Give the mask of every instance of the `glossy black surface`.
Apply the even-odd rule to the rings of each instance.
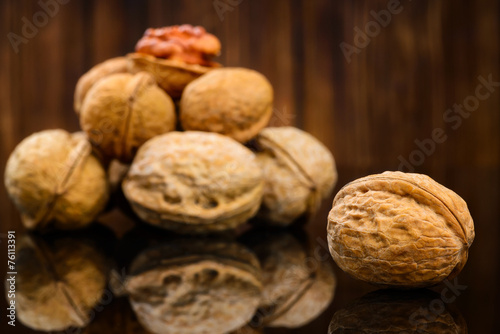
[[[263,333],[327,333],[329,326],[333,333],[341,333],[340,329],[355,324],[355,331],[362,333],[364,327],[373,329],[374,324],[382,326],[381,319],[393,317],[404,330],[411,332],[417,328],[429,328],[431,333],[445,332],[443,328],[435,325],[446,318],[449,333],[495,333],[497,326],[496,315],[499,310],[499,291],[498,282],[500,263],[498,243],[498,228],[491,228],[490,221],[499,219],[497,205],[500,199],[498,187],[499,175],[497,171],[482,170],[474,174],[467,170],[460,172],[456,169],[449,172],[444,182],[446,186],[457,191],[467,201],[476,226],[476,238],[470,250],[468,263],[456,280],[427,289],[408,292],[380,291],[375,287],[353,279],[341,271],[333,262],[326,248],[326,217],[331,204],[326,200],[314,220],[305,225],[279,231],[282,235],[288,235],[303,243],[309,243],[313,250],[312,257],[317,263],[327,262],[333,265],[336,281],[336,286],[332,302],[323,312],[302,327],[296,328],[263,328]],[[125,268],[135,256],[148,247],[176,240],[180,237],[168,232],[147,226],[128,213],[127,207],[123,203],[112,208],[98,220],[107,227],[95,227],[111,258],[116,268]],[[89,325],[93,328],[110,326],[112,321],[121,323],[120,332],[133,332],[138,324],[134,322],[135,316],[124,297],[113,297],[111,302],[99,306],[95,313],[95,321]],[[248,225],[245,231],[223,236],[248,248],[257,239],[276,232],[269,229]],[[342,171],[339,186],[370,171]],[[4,320],[0,328],[13,333],[28,333],[34,332],[17,321],[15,328],[9,327]],[[75,231],[70,234],[74,236],[84,232]],[[7,306],[2,298],[2,309]],[[19,238],[23,231],[17,231]],[[3,250],[6,244],[2,241]]]

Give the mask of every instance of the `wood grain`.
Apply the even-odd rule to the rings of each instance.
[[[273,0],[243,0],[220,18],[214,7],[214,0],[174,0],[122,1],[72,0],[59,7],[58,13],[16,52],[7,38],[8,33],[22,34],[23,17],[32,22],[33,16],[42,9],[37,1],[0,1],[1,30],[0,59],[0,171],[3,175],[6,160],[18,142],[31,133],[49,128],[80,129],[72,108],[74,87],[79,77],[92,66],[106,59],[130,52],[147,27],[187,23],[202,25],[222,39],[222,53],[218,60],[225,65],[253,68],[265,74],[274,86],[276,115],[272,125],[296,125],[315,135],[331,149],[337,162],[340,179],[337,190],[346,182],[373,172],[398,169],[400,156],[406,159],[419,148],[415,142],[431,138],[433,129],[442,128],[448,140],[438,144],[414,171],[428,174],[440,183],[450,186],[472,204],[471,211],[482,219],[477,229],[480,241],[481,231],[493,235],[500,235],[498,203],[499,198],[500,138],[500,86],[454,129],[442,118],[446,111],[475,93],[478,77],[491,75],[494,81],[500,81],[499,60],[499,20],[500,4],[497,0],[431,1],[401,1],[402,11],[392,16],[389,24],[372,37],[370,43],[347,62],[339,45],[344,42],[354,45],[355,27],[364,30],[366,24],[374,19],[371,13],[386,9],[389,1]],[[19,217],[2,187],[0,191],[1,215],[1,234],[8,229],[20,229]],[[309,229],[316,235],[324,235],[324,226],[319,221]],[[484,242],[492,253],[498,253],[498,244],[490,238]],[[493,273],[482,267],[482,274]],[[476,197],[485,196],[486,202]],[[481,193],[481,187],[489,192]]]

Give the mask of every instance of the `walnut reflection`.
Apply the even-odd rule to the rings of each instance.
[[[332,301],[336,282],[332,267],[329,262],[330,258],[328,251],[324,251],[324,256],[318,251],[321,246],[312,247],[304,231],[298,231],[307,240],[300,240],[287,230],[257,230],[244,237],[245,241],[257,255],[262,267],[263,293],[259,308],[251,324],[257,326],[294,328],[304,326],[319,316]]]
[[[362,297],[334,314],[329,327],[328,334],[345,333],[412,333],[454,333],[458,334],[467,333],[467,325],[460,312],[441,300],[441,295],[430,290],[413,290],[409,291],[387,290],[378,290]]]
[[[31,233],[18,236],[16,246],[17,254],[16,258],[15,295],[15,301],[17,309],[17,317],[20,323],[32,329],[44,331],[57,331],[86,326],[94,317],[96,307],[112,299],[111,293],[106,290],[107,279],[111,263],[100,243],[103,236],[112,238],[112,233],[103,227],[94,227],[76,232],[56,232],[46,235]],[[7,298],[10,289],[6,289]]]
[[[132,307],[140,323],[148,330],[156,334],[167,333],[227,333],[245,326],[256,311],[260,298],[262,288],[260,266],[254,254],[242,245],[234,241],[217,238],[188,238],[184,237],[151,246],[139,253],[133,260],[130,266],[130,273],[125,282],[125,290],[128,295]]]

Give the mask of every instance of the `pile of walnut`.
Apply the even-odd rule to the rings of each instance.
[[[220,50],[220,41],[201,27],[183,25],[148,30],[137,44],[135,53],[109,60],[97,65],[81,77],[76,86],[74,104],[83,133],[70,134],[63,130],[47,130],[29,136],[17,146],[7,163],[5,181],[8,193],[21,213],[25,226],[30,229],[51,226],[64,229],[79,228],[92,222],[102,211],[108,201],[111,185],[120,185],[132,208],[141,219],[153,225],[183,233],[205,233],[235,229],[257,214],[274,225],[287,225],[301,217],[314,215],[322,199],[330,195],[337,178],[334,160],[327,148],[309,134],[293,127],[265,128],[272,116],[273,88],[262,74],[246,68],[226,68],[211,60]],[[123,180],[105,172],[118,166],[119,170],[128,170]]]
[[[141,219],[156,226],[182,233],[208,233],[236,229],[256,214],[271,225],[289,225],[300,217],[311,216],[317,211],[321,200],[329,196],[337,180],[334,158],[326,147],[309,134],[292,127],[265,128],[272,116],[273,88],[262,74],[249,69],[224,67],[210,60],[220,52],[220,41],[202,28],[183,25],[158,29],[148,29],[136,47],[136,53],[109,60],[96,66],[80,78],[75,91],[74,106],[84,133],[70,134],[62,130],[50,130],[33,134],[18,145],[7,163],[5,181],[8,193],[20,211],[26,228],[39,228],[49,225],[67,229],[81,227],[92,222],[105,206],[109,198],[110,184],[121,187],[132,208]],[[339,267],[356,278],[383,286],[403,288],[430,286],[455,277],[465,265],[474,236],[474,225],[466,204],[458,195],[424,175],[389,172],[356,180],[345,186],[335,197],[327,228],[330,251]],[[126,177],[109,176],[105,171],[110,161],[118,161],[126,166],[112,165]]]

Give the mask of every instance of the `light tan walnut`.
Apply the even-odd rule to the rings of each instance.
[[[78,228],[89,224],[104,209],[109,197],[109,189],[105,171],[98,159],[91,154],[92,147],[83,133],[77,133],[71,134],[63,130],[46,130],[41,132],[35,133],[23,140],[15,149],[8,160],[5,172],[5,184],[9,195],[18,209],[21,213],[24,226],[30,229],[37,228],[42,228],[52,223],[55,227],[65,229]]]
[[[354,277],[367,282],[394,287],[423,287],[437,284],[446,279],[452,279],[460,272],[467,260],[469,248],[474,240],[474,230],[473,221],[464,200],[452,191],[439,184],[426,175],[397,172],[386,172],[357,179],[343,187],[335,197],[328,219],[328,240],[331,254],[339,267]]]
[[[186,130],[194,130],[220,133],[233,138],[240,142],[246,142],[251,139],[263,128],[267,125],[272,114],[273,88],[267,79],[261,74],[253,70],[242,68],[218,68],[205,74],[187,85],[182,95],[180,103],[180,116],[181,126]]]
[[[112,74],[121,73],[128,73],[128,62],[127,58],[123,57],[117,57],[105,61],[101,63],[96,65],[82,76],[80,78],[77,83],[75,90],[74,97],[74,108],[76,113],[79,114],[84,99],[86,95],[90,89],[95,83],[104,78]]]
[[[156,85],[154,78],[146,72],[141,72],[134,75],[130,74],[112,74],[98,81],[88,92],[83,102],[80,113],[80,126],[88,135],[96,150],[109,160],[114,158],[126,164],[132,160],[137,150],[144,142],[153,137],[174,130],[176,121],[175,109],[172,99]]]
[[[148,330],[157,334],[196,333],[227,333],[242,327],[251,319],[259,303],[262,286],[260,280],[260,267],[256,258],[249,250],[235,242],[211,239],[177,239],[177,240],[149,248],[138,255],[131,264],[129,276],[125,283],[132,307],[142,325]]]
[[[263,202],[259,215],[267,220],[270,224],[287,225],[304,215],[312,216],[317,212],[322,199],[330,196],[337,179],[337,173],[334,158],[328,149],[313,136],[299,129],[292,127],[264,128],[255,139],[253,143],[257,156],[257,160],[263,171],[265,182]]]
[[[154,225],[179,232],[203,233],[233,229],[242,224],[256,213],[261,203],[263,183],[262,174],[255,160],[255,155],[247,148],[228,137],[213,133],[189,131],[187,132],[173,132],[155,137],[144,144],[139,150],[123,183],[123,191],[133,209],[141,219]]]

